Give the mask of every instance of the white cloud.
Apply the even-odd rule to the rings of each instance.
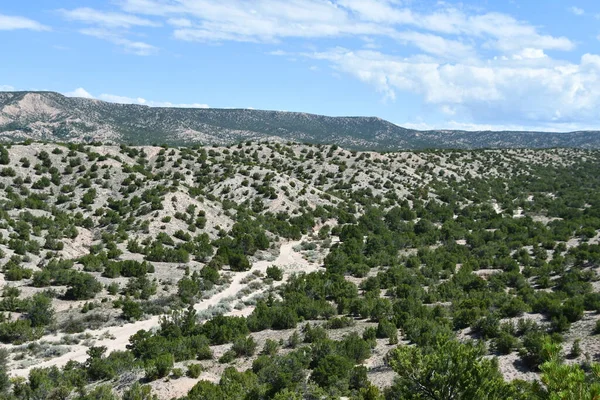
[[[504,124],[480,124],[472,122],[466,122],[451,120],[437,123],[417,122],[402,122],[397,124],[405,128],[421,130],[421,131],[444,130],[471,131],[512,131],[521,132],[525,131],[534,132],[567,132],[580,129],[570,124],[558,125],[526,125]]]
[[[356,15],[361,19],[381,23],[404,24],[417,24],[418,17],[410,9],[399,9],[393,6],[392,2],[384,0],[341,0],[337,2],[341,6],[346,8]]]
[[[15,91],[15,88],[13,86],[7,85],[0,85],[0,91]]]
[[[133,104],[146,105],[147,101],[143,98],[137,97],[139,98],[131,98],[129,97],[103,93],[98,96],[98,99],[109,102],[123,104]]]
[[[441,108],[441,110],[444,114],[449,115],[455,115],[457,111],[455,108],[448,105],[443,105]]]
[[[152,107],[164,107],[187,108],[209,108],[208,104],[196,103],[176,103],[157,101],[146,100],[146,99],[139,97],[134,98],[130,97],[104,93],[97,96],[93,95],[83,88],[80,87],[70,92],[63,93],[65,96],[72,97],[78,97],[101,100],[103,101],[122,104],[133,104],[144,105]]]
[[[529,131],[542,130],[549,131],[548,129],[519,125],[491,124],[481,124],[451,120],[438,123],[416,122],[403,122],[398,125],[406,128],[426,131],[433,130],[452,130],[475,131]]]
[[[122,4],[125,11],[145,15],[158,15],[169,18],[192,18],[198,21],[195,27],[178,27],[173,33],[175,38],[188,41],[217,42],[229,41],[250,42],[277,42],[285,38],[315,38],[363,35],[392,35],[395,31],[389,27],[370,21],[363,21],[352,17],[348,10],[332,2],[316,0],[293,0],[289,1],[267,0],[258,0],[250,2],[246,0],[233,0],[218,2],[207,0],[180,0],[174,3],[167,3],[151,0],[124,0]]]
[[[426,131],[431,130],[452,130],[475,131],[527,131],[550,132],[569,132],[581,130],[597,130],[597,126],[591,125],[584,125],[572,123],[548,124],[527,125],[511,124],[491,124],[467,122],[453,120],[445,121],[436,123],[418,122],[399,122],[398,125],[406,128]]]
[[[91,36],[108,41],[123,48],[127,52],[137,55],[144,56],[152,55],[158,53],[158,48],[147,43],[137,40],[132,40],[127,37],[130,28],[137,27],[158,27],[162,24],[136,15],[122,13],[101,11],[90,8],[76,8],[78,9],[68,10],[62,9],[57,11],[66,19],[83,23],[89,26],[78,31],[82,34]]]
[[[491,121],[496,122],[506,120],[519,121],[526,125],[538,124],[542,122],[563,123],[578,121],[600,121],[597,111],[600,107],[600,56],[588,54],[584,55],[578,64],[569,63],[538,65],[530,65],[507,61],[491,61],[485,64],[451,63],[442,64],[427,60],[401,58],[373,51],[354,51],[339,48],[326,52],[311,53],[304,56],[331,62],[338,71],[348,74],[374,87],[388,98],[393,99],[402,91],[421,95],[425,103],[439,107],[441,111],[450,110],[458,116],[473,118],[477,121]]]
[[[88,92],[84,89],[80,87],[71,92],[64,93],[64,95],[70,97],[75,97],[88,98],[90,99],[94,97]]]
[[[121,4],[125,11],[145,15],[162,16],[173,22],[180,21],[184,24],[173,23],[177,28],[174,32],[174,38],[190,41],[204,41],[277,42],[285,38],[321,38],[347,36],[383,36],[395,38],[420,46],[422,50],[439,54],[444,40],[464,52],[469,50],[470,44],[461,43],[464,37],[470,37],[485,42],[488,47],[508,52],[513,52],[525,47],[559,50],[571,50],[575,45],[567,38],[541,34],[538,28],[503,13],[468,14],[460,9],[443,4],[437,9],[428,13],[417,13],[406,7],[401,7],[399,2],[390,0],[340,0],[334,1],[300,0],[283,1],[279,0],[232,0],[217,2],[209,0],[178,0],[174,2],[151,0],[124,0]],[[416,32],[402,33],[400,28],[409,26],[438,34],[457,36],[452,39]],[[198,21],[197,26],[193,27],[188,17]]]
[[[418,19],[420,25],[429,26],[441,33],[467,35],[474,38],[483,40],[489,47],[504,51],[511,51],[527,47],[558,50],[572,50],[575,46],[573,42],[565,37],[556,37],[539,33],[537,28],[524,22],[517,20],[511,16],[505,14],[493,12],[474,15],[467,15],[455,9],[449,9],[430,15],[425,15]]]
[[[67,19],[80,22],[107,27],[108,28],[129,28],[136,26],[156,27],[162,24],[130,14],[111,12],[105,12],[89,8],[76,8],[78,9],[68,10],[62,9],[58,11]]]
[[[123,47],[125,51],[136,55],[145,56],[156,54],[160,50],[156,47],[147,43],[139,41],[133,41],[123,37],[108,30],[100,28],[88,28],[82,29],[79,32],[85,35],[91,36],[108,41],[119,46]]]
[[[187,28],[192,27],[192,23],[189,19],[183,18],[168,18],[167,23],[173,26],[181,28]]]
[[[397,40],[408,43],[417,47],[426,53],[446,59],[457,59],[472,58],[476,56],[476,53],[472,47],[458,41],[447,39],[437,35],[431,34],[426,34],[413,31],[407,31],[405,32],[400,32],[394,35]]]
[[[0,14],[0,30],[16,30],[21,29],[39,31],[49,31],[51,28],[31,19],[19,16],[11,16]]]
[[[108,12],[87,8],[60,11],[66,18],[89,24],[94,30],[99,27],[128,29],[138,27],[159,26],[158,20],[173,28],[172,36],[178,40],[205,42],[225,42],[230,41],[264,43],[277,43],[287,38],[303,38],[308,39],[350,37],[367,39],[372,41],[374,37],[387,37],[426,53],[447,60],[475,57],[478,47],[492,49],[510,55],[515,54],[526,48],[546,50],[572,50],[575,44],[566,37],[556,37],[541,33],[539,28],[506,14],[493,12],[475,13],[441,2],[429,12],[415,12],[405,5],[411,3],[393,0],[224,0],[122,0],[117,3],[123,12]],[[152,52],[140,42],[127,39],[119,44],[127,48],[138,47],[135,54],[147,54]],[[111,30],[111,35],[125,38],[125,33]]]
[[[538,59],[547,58],[547,56],[542,49],[527,48],[523,48],[519,53],[513,55],[513,59],[517,60],[530,59]]]
[[[572,8],[571,6],[568,10],[575,15],[580,16],[585,14],[585,11],[581,8],[574,6]]]

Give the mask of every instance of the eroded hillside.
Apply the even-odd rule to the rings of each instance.
[[[0,151],[0,259],[2,285],[0,336],[11,382],[0,379],[0,388],[8,398],[151,398],[150,392],[162,399],[242,398],[240,393],[262,398],[403,398],[418,391],[427,378],[440,354],[471,361],[459,368],[477,367],[481,375],[461,386],[467,399],[483,386],[495,398],[525,398],[536,390],[529,382],[553,373],[545,368],[584,364],[584,371],[600,353],[598,276],[600,213],[600,152],[569,149],[408,152],[381,153],[348,151],[338,147],[277,142],[249,142],[227,147],[141,147],[34,143],[10,146]]]

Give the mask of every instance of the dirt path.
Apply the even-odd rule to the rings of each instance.
[[[280,248],[280,252],[277,258],[272,261],[260,261],[254,262],[251,269],[241,273],[237,273],[228,287],[224,290],[216,294],[210,298],[197,303],[193,308],[197,311],[201,311],[217,305],[222,300],[234,296],[247,285],[241,282],[254,272],[257,271],[264,273],[268,267],[275,265],[287,269],[301,269],[306,272],[310,272],[316,269],[316,265],[310,263],[303,258],[301,254],[292,249],[299,245],[307,237],[303,237],[301,240],[284,243]]]
[[[119,327],[110,327],[97,330],[87,330],[84,332],[96,336],[100,335],[106,331],[115,339],[109,338],[94,341],[94,346],[106,346],[108,353],[117,350],[125,350],[131,336],[142,329],[149,330],[157,326],[159,322],[159,316],[154,316],[149,319],[132,323],[125,324]],[[9,372],[13,376],[27,377],[31,369],[36,368],[49,367],[53,366],[62,367],[69,361],[83,362],[88,358],[87,353],[88,347],[81,345],[71,345],[71,351],[58,357],[39,362],[26,368],[14,369]],[[65,334],[59,334],[57,335],[48,335],[43,337],[40,341],[53,342],[59,342],[63,336],[68,336]]]
[[[274,261],[261,261],[254,263],[252,270],[247,272],[244,276],[247,276],[254,271],[260,271],[264,273],[269,266],[277,266],[283,269],[284,273],[284,279],[278,282],[273,282],[272,287],[277,287],[285,283],[288,277],[294,273],[303,272],[308,273],[313,272],[319,269],[319,264],[308,261],[301,254],[293,249],[308,238],[305,235],[301,240],[286,243],[281,246],[279,255]],[[233,310],[225,314],[232,316],[242,316],[246,317],[252,313],[254,306],[249,306],[244,308]],[[234,295],[245,286],[239,282],[244,278],[236,279],[236,288],[233,287],[229,295]],[[264,288],[250,294],[239,300],[243,301],[266,292],[269,288]],[[228,297],[226,294],[222,299]]]
[[[218,304],[221,300],[236,295],[245,285],[240,282],[254,271],[265,272],[268,267],[275,265],[283,268],[286,272],[301,271],[310,272],[316,270],[318,266],[305,260],[300,253],[293,250],[294,247],[299,245],[306,237],[302,239],[281,244],[279,257],[272,261],[259,261],[254,263],[251,270],[236,274],[229,286],[209,299],[203,300],[194,306],[195,310],[202,311]],[[158,326],[160,316],[154,316],[149,319],[125,324],[121,326],[111,327],[95,330],[87,330],[83,332],[98,337],[107,331],[113,338],[106,338],[95,341],[94,346],[107,346],[107,353],[119,350],[125,350],[131,336],[141,330],[150,330]],[[83,362],[88,358],[87,353],[88,347],[81,345],[73,345],[68,353],[27,367],[11,370],[10,375],[15,376],[27,377],[31,368],[37,368],[54,366],[61,367],[71,360],[79,362]],[[45,335],[40,341],[48,342],[59,342],[65,334]],[[6,346],[10,349],[16,346]]]

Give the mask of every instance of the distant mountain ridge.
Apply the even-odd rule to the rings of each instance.
[[[462,131],[440,130],[422,131],[404,128],[375,117],[331,117],[304,113],[241,109],[215,109],[151,107],[140,105],[110,103],[93,99],[68,97],[55,92],[0,92],[0,140],[20,141],[26,139],[70,142],[97,141],[142,145],[166,143],[172,145],[199,144],[227,144],[245,140],[288,140],[313,143],[334,144],[353,149],[397,150],[404,149],[447,148],[471,149],[484,148],[544,148],[553,147],[600,148],[600,131],[584,131],[564,133],[499,131]]]

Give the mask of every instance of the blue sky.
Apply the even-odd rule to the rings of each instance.
[[[374,115],[406,127],[464,129],[534,129],[560,131],[600,128],[600,2],[591,0],[570,1],[548,0],[443,1],[391,0],[30,0],[0,2],[0,45],[4,56],[0,66],[0,90],[54,90],[71,96],[92,97],[108,101],[139,103],[153,106],[228,107],[298,111],[330,115]]]

